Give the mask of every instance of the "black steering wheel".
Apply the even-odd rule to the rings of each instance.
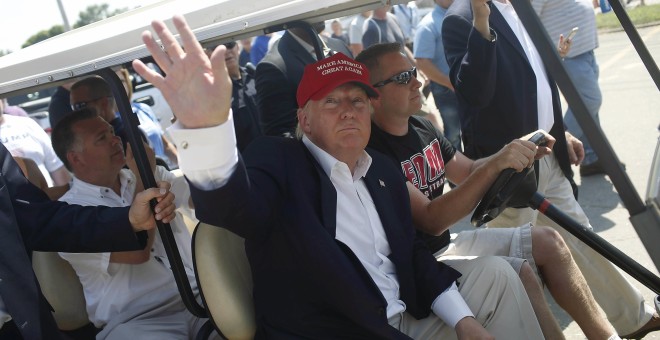
[[[497,217],[502,211],[508,207],[524,207],[528,206],[528,201],[536,191],[537,185],[534,167],[529,167],[520,172],[516,172],[513,168],[509,168],[502,171],[485,194],[472,215],[471,222],[474,226],[479,227]],[[529,140],[537,145],[542,145],[545,141],[545,136],[541,131],[532,136]]]

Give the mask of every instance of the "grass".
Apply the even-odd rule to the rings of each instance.
[[[640,26],[653,23],[660,23],[660,4],[655,4],[653,5],[639,6],[627,10],[628,15],[635,26]],[[622,27],[613,11],[609,12],[604,14],[596,14],[596,21],[598,29],[614,29]]]

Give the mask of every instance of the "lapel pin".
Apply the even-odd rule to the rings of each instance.
[[[379,179],[379,183],[381,187],[386,187],[385,183],[384,181]]]

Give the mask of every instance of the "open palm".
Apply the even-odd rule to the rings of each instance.
[[[178,120],[184,127],[189,129],[209,127],[219,125],[227,120],[231,102],[232,85],[224,61],[225,48],[222,44],[215,50],[209,59],[182,16],[176,15],[172,20],[181,38],[181,45],[163,22],[159,20],[152,22],[152,27],[161,41],[163,48],[156,42],[150,31],[146,31],[142,34],[142,38],[160,68],[165,72],[166,76],[162,76],[138,60],[133,60],[133,66],[136,71],[160,90],[170,106]]]

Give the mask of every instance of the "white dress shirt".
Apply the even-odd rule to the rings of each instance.
[[[68,261],[76,272],[83,287],[89,317],[96,327],[101,327],[114,317],[127,310],[134,311],[139,314],[153,309],[179,294],[163,244],[157,232],[149,260],[145,263],[133,265],[110,262],[110,253],[59,253],[61,257]],[[125,207],[131,204],[135,195],[136,179],[132,172],[126,168],[120,171],[121,195],[117,195],[112,189],[91,184],[74,177],[70,189],[59,200],[72,204],[91,206]],[[191,237],[180,215],[170,224],[186,270],[194,292],[197,293],[197,287],[193,269],[191,247]],[[171,181],[176,180],[165,168],[157,166],[156,179]],[[175,194],[177,207],[187,203],[188,194],[184,193]]]
[[[550,131],[554,123],[554,115],[552,99],[552,93],[542,60],[535,46],[510,2],[506,0],[493,1],[493,3],[501,13],[518,39],[527,57],[536,77],[537,89],[538,125],[538,129],[542,129],[546,131]],[[506,3],[499,2],[506,1]]]
[[[337,213],[336,238],[351,248],[381,291],[387,302],[387,318],[405,311],[406,305],[399,299],[399,286],[395,267],[387,256],[391,251],[381,222],[374,204],[362,178],[366,174],[372,159],[365,151],[356,168],[355,174],[351,174],[347,165],[337,160],[305,137],[303,141],[332,181],[337,192]],[[197,187],[204,190],[211,190],[224,185],[236,166],[238,161],[233,123],[231,113],[228,121],[215,127],[191,130],[182,129],[178,122],[168,129],[179,150],[180,167],[192,183]],[[438,296],[432,305],[433,312],[453,328],[464,317],[473,315],[454,284]],[[213,152],[205,152],[209,145],[214,145]],[[356,228],[357,224],[364,228]]]

